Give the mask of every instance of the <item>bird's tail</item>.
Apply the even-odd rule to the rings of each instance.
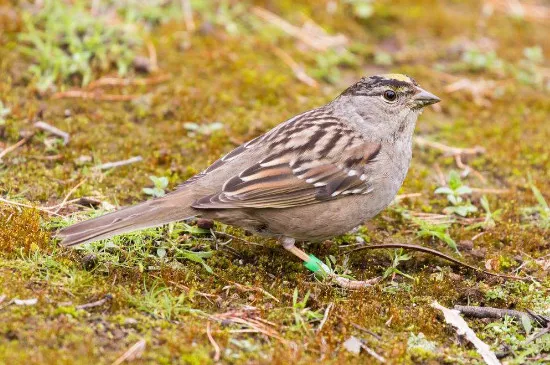
[[[57,237],[62,239],[61,244],[64,246],[73,246],[82,244],[137,230],[154,227],[191,217],[198,213],[190,206],[194,200],[190,191],[184,191],[182,192],[177,192],[132,206],[95,218],[72,225],[63,229],[58,232]]]

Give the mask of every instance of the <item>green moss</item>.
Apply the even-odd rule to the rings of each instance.
[[[36,210],[28,209],[19,210],[19,209],[7,207],[0,207],[0,220],[2,223],[2,227],[0,227],[0,256],[13,256],[17,254],[28,254],[32,251],[41,250],[47,250],[49,243],[49,234],[40,228],[40,216]]]

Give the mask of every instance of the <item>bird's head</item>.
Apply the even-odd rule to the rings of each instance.
[[[396,137],[398,132],[412,134],[417,117],[426,106],[439,102],[440,98],[421,88],[415,80],[408,76],[400,74],[383,74],[363,78],[343,92],[340,99],[353,108],[368,125],[369,129],[376,129],[381,136],[390,134]]]

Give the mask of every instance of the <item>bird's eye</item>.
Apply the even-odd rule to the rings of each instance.
[[[394,101],[397,99],[397,95],[395,91],[391,90],[386,90],[383,95],[386,100],[389,101],[393,102]]]

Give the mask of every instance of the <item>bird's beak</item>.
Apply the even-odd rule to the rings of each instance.
[[[440,98],[425,90],[419,87],[417,87],[417,92],[413,97],[413,103],[414,101],[416,107],[421,108],[422,108],[429,105],[437,103],[442,100]]]

